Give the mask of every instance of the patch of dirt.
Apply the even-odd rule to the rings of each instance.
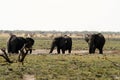
[[[33,51],[32,54],[49,54],[49,50],[45,49],[37,49]],[[72,50],[71,54],[89,54],[88,51],[89,50]],[[118,50],[105,50],[104,49],[103,54],[120,54],[120,51]],[[54,50],[53,53],[50,54],[57,54],[57,50]],[[95,54],[98,54],[99,53],[97,49]],[[69,54],[67,50],[65,53],[65,54]]]
[[[35,76],[33,75],[27,75],[29,74],[23,76],[23,80],[35,80]]]

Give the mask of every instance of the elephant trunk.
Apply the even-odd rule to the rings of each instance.
[[[95,48],[96,50],[94,43],[90,44],[89,45],[89,52],[90,54],[95,53]]]
[[[51,46],[50,52],[48,53],[52,53],[56,45],[55,46],[55,42],[53,42]]]

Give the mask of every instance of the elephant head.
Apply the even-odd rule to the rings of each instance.
[[[31,54],[32,52],[32,46],[33,46],[35,41],[31,38],[25,38],[26,42],[25,45],[25,49],[30,49],[25,51],[30,51]]]
[[[100,33],[96,34],[88,34],[85,36],[85,40],[88,44],[89,48],[89,53],[95,53],[96,47],[98,49],[100,54],[104,53],[103,52],[103,47],[105,43],[105,39],[103,35]]]

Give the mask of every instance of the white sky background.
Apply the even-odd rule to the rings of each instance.
[[[119,32],[120,30],[120,0],[0,0],[0,30],[43,30],[47,31],[51,30],[62,31],[115,31]]]

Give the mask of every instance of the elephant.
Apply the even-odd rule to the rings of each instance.
[[[99,50],[99,54],[103,54],[103,48],[105,43],[105,39],[103,35],[100,33],[96,33],[98,34],[87,34],[85,37],[85,41],[88,43],[89,47],[89,52],[90,54],[95,53],[95,50],[98,49]]]
[[[66,35],[63,36],[55,37],[52,42],[50,52],[48,53],[52,53],[55,47],[57,47],[57,53],[60,54],[60,50],[62,50],[62,53],[65,54],[65,51],[68,50],[68,53],[71,53],[72,47],[72,38]]]
[[[31,54],[32,52],[32,47],[34,44],[34,40],[32,38],[28,38],[18,37],[15,35],[11,35],[7,43],[7,49],[8,53],[19,53],[19,49],[20,50],[24,47],[25,49],[29,49],[28,52],[29,50]]]

